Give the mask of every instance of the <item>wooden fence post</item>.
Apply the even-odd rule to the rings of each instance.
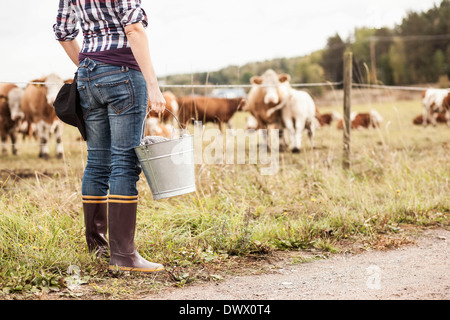
[[[349,169],[351,164],[350,157],[350,141],[351,123],[350,119],[351,107],[351,100],[352,78],[352,52],[345,52],[343,57],[344,61],[344,74],[343,78],[344,82],[344,97],[343,106],[344,124],[343,128],[344,133],[343,140],[344,144],[343,161],[343,169]]]

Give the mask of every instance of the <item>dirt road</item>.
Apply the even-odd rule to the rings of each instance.
[[[437,229],[439,230],[428,230],[411,244],[387,251],[372,251],[359,254],[337,255],[330,258],[306,263],[289,264],[285,263],[276,268],[271,274],[229,277],[220,282],[194,285],[181,288],[173,288],[165,289],[158,294],[144,297],[149,300],[257,300],[351,300],[363,299],[368,300],[416,300],[446,300],[450,299],[450,230]]]

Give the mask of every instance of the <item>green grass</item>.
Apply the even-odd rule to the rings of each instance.
[[[263,257],[278,250],[314,249],[331,253],[340,252],[343,243],[363,243],[367,246],[375,244],[379,235],[401,233],[405,226],[449,226],[450,200],[449,128],[444,125],[425,128],[411,124],[413,117],[420,113],[420,101],[406,101],[353,106],[353,110],[362,112],[375,107],[385,119],[379,130],[352,131],[352,166],[348,171],[342,169],[342,132],[333,125],[319,129],[316,138],[317,150],[311,150],[308,139],[304,135],[302,154],[280,153],[280,169],[277,175],[262,176],[255,165],[197,165],[197,193],[154,202],[144,176],[138,183],[140,197],[136,241],[138,249],[144,257],[164,264],[169,272],[171,283],[184,284],[203,277],[214,279],[234,268],[233,262],[251,256]],[[132,296],[147,288],[164,284],[168,279],[136,275],[127,277],[106,272],[107,261],[94,260],[87,252],[85,243],[80,188],[86,153],[84,144],[76,140],[77,134],[72,128],[65,127],[65,156],[63,160],[51,159],[46,161],[37,158],[38,151],[36,143],[28,140],[19,144],[19,156],[1,156],[0,195],[0,297],[15,293],[26,297],[53,291],[65,292],[70,298],[73,291],[65,289],[70,283],[73,265],[80,273],[75,274],[80,283],[88,283],[94,295],[99,297]],[[246,115],[240,111],[234,118],[236,125],[242,128]],[[131,279],[142,285],[128,287],[124,284]]]

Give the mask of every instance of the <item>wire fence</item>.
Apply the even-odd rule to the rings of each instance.
[[[217,85],[211,84],[205,85],[195,84],[189,85],[163,84],[159,87],[166,88],[209,88],[213,89],[218,88],[251,88],[255,86],[262,87],[270,87],[265,85],[243,84],[229,84]],[[322,83],[298,83],[290,84],[291,87],[305,87],[326,86],[333,86],[342,85],[342,82],[324,82]]]
[[[431,86],[429,87],[422,87],[402,86],[395,86],[383,85],[367,84],[363,84],[353,83],[352,86],[355,87],[365,88],[380,89],[398,90],[417,91],[424,91],[431,88]]]
[[[230,88],[251,88],[256,86],[259,87],[270,87],[267,85],[243,84],[159,84],[160,88],[200,88],[207,89]],[[354,87],[367,88],[380,89],[401,90],[420,91],[424,91],[432,87],[431,86],[427,87],[407,86],[399,86],[391,85],[375,84],[353,83],[352,86]],[[306,83],[296,83],[290,84],[291,87],[296,88],[318,87],[325,86],[334,87],[343,85],[343,81],[335,82],[328,81],[330,82]],[[22,81],[0,81],[0,84],[31,85],[29,84],[38,85],[62,85],[58,83],[38,82]]]
[[[217,88],[250,88],[255,86],[264,87],[270,87],[266,85],[242,84],[203,84],[205,85],[199,84],[160,84],[159,87],[164,88],[208,88],[212,89]],[[0,81],[0,84],[31,85],[29,84],[36,85],[61,85],[61,83],[42,82],[34,81]],[[335,86],[342,85],[342,82],[323,82],[321,83],[298,83],[290,84],[291,87],[304,87],[327,86]]]

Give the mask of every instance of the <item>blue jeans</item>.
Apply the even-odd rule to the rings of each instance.
[[[104,196],[109,195],[137,196],[138,192],[136,186],[141,170],[134,148],[140,144],[140,140],[143,122],[146,116],[148,98],[145,80],[141,72],[129,68],[110,65],[86,58],[79,64],[78,73],[78,89],[86,126],[88,156],[82,183],[82,196]]]

